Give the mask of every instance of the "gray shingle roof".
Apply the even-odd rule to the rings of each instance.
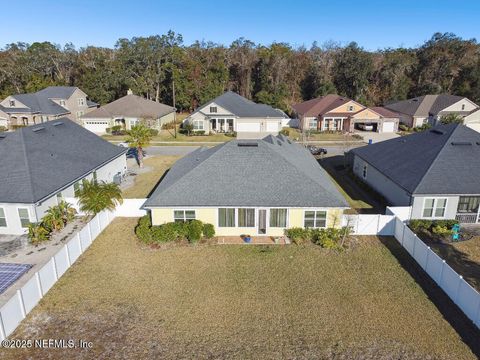
[[[117,116],[135,117],[142,118],[149,118],[156,119],[171,113],[176,110],[174,107],[146,99],[137,95],[129,94],[101,107],[83,115],[82,118],[109,118]]]
[[[214,103],[229,111],[234,115],[240,117],[262,117],[285,118],[285,114],[283,112],[265,104],[258,104],[241,96],[236,93],[231,91],[228,91],[223,94],[208,102],[199,107],[194,113],[198,112],[202,108],[212,103]]]
[[[441,125],[429,130],[399,138],[392,139],[352,150],[353,153],[357,155],[407,191],[412,194],[480,194],[480,133],[463,125],[454,124]]]
[[[435,115],[447,107],[450,106],[463,99],[465,97],[446,94],[441,94],[439,95],[426,95],[406,100],[391,103],[385,105],[386,108],[405,114],[412,116],[417,116],[428,117],[430,114]]]
[[[61,119],[19,129],[15,132],[1,133],[0,138],[0,194],[0,202],[15,203],[35,203],[56,192],[67,185],[91,172],[103,164],[125,153],[125,149],[111,144],[77,124],[66,118]]]
[[[46,98],[63,99],[68,99],[74,93],[77,88],[78,87],[70,86],[50,86],[38,91],[37,94],[39,94]]]
[[[275,137],[271,135],[261,140],[235,140],[210,148],[200,148],[176,162],[146,202],[145,207],[237,206],[308,207],[348,207],[348,204],[336,188],[329,176],[308,151],[299,145],[292,143],[281,135]],[[240,146],[243,144],[249,144],[257,146]]]

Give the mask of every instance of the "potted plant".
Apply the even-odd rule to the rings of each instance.
[[[245,243],[251,243],[251,239],[252,240],[250,235],[246,234],[242,234],[241,237]]]

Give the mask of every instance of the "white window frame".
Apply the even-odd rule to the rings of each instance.
[[[20,224],[22,228],[28,228],[28,223],[27,226],[23,226],[22,222],[22,218],[20,216],[20,210],[27,210],[27,212],[29,224],[32,223],[30,212],[29,208],[27,207],[17,207],[17,212]]]
[[[209,109],[209,113],[215,113],[215,115],[218,111],[218,107],[216,106],[210,106]]]
[[[310,118],[308,122],[308,128],[311,129],[317,129],[318,125],[318,119],[316,118]]]
[[[204,131],[205,129],[204,121],[202,120],[193,120],[192,123],[194,132],[195,131]],[[197,126],[200,124],[201,124],[201,127]]]
[[[8,227],[7,217],[6,216],[6,212],[4,207],[0,207],[0,212],[3,213],[3,216],[0,216],[0,219],[3,219],[5,223],[5,225],[1,225],[1,222],[0,224],[0,228],[4,227]]]
[[[78,106],[84,106],[86,103],[86,99],[84,98],[78,98],[77,101]]]
[[[217,208],[217,213],[216,211],[217,219],[217,227],[220,228],[224,229],[225,228],[233,228],[237,227],[238,222],[237,221],[237,208],[231,207],[222,207],[224,206]],[[219,215],[220,209],[233,209],[234,213],[234,223],[233,227],[227,226],[220,226],[220,222],[219,221],[220,217]]]
[[[238,207],[240,208],[236,208],[236,224],[238,228],[255,228],[257,227],[258,209],[253,207]],[[239,210],[242,209],[253,209],[254,213],[254,222],[253,226],[240,226],[239,215],[240,211]]]
[[[62,100],[59,100],[60,107],[61,106],[65,107],[66,103],[65,100],[61,99]]]
[[[84,111],[80,110],[76,112],[76,117],[78,118],[82,116],[83,114],[84,116]]]
[[[195,220],[197,219],[196,214],[196,210],[192,209],[173,209],[173,221],[176,222],[177,222],[176,219],[181,219],[175,217],[175,212],[179,211],[183,211],[183,222],[187,222],[189,220]],[[187,220],[186,213],[188,211],[190,211],[194,213],[194,215],[193,219],[188,218]]]
[[[323,228],[327,228],[328,222],[328,209],[324,209],[321,208],[317,209],[304,209],[303,212],[303,222],[302,224],[305,229],[305,218],[306,212],[313,212],[315,213],[314,218],[314,226],[308,228],[317,228],[321,229]],[[317,212],[321,212],[319,211],[325,212],[325,226],[321,227],[315,225],[317,225]]]
[[[16,104],[15,100],[9,100],[9,107],[15,107],[16,105]]]
[[[268,228],[280,229],[289,227],[289,208],[281,207],[277,208],[269,208],[267,211],[268,224]],[[286,210],[286,216],[285,223],[285,227],[279,226],[281,227],[275,226],[271,226],[271,211],[273,210]]]
[[[355,111],[354,110],[354,106],[353,105],[349,105],[348,107],[348,111],[351,112]]]
[[[433,197],[426,197],[423,199],[422,214],[422,218],[427,219],[444,219],[445,217],[446,212],[448,203],[448,198],[446,197],[441,197],[437,198]],[[429,217],[424,215],[425,209],[425,205],[427,200],[433,200],[432,212],[432,216]],[[445,200],[445,204],[443,210],[443,215],[441,216],[436,216],[437,205],[439,200]]]

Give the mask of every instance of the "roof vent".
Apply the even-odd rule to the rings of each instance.
[[[432,133],[434,133],[439,135],[443,135],[446,133],[444,132],[446,131],[437,129],[433,129],[429,131]]]
[[[31,130],[34,132],[38,132],[46,129],[44,128],[46,127],[40,126],[42,127],[37,127]]]
[[[470,142],[463,142],[459,141],[461,142],[452,142],[451,145],[456,146],[470,146],[474,145]]]
[[[55,126],[59,126],[65,124],[61,121],[57,121],[59,122],[55,122],[51,125]]]
[[[258,143],[254,142],[243,142],[245,143],[240,142],[236,145],[239,147],[258,147]]]

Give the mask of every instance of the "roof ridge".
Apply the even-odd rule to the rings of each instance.
[[[423,175],[415,186],[412,192],[412,194],[414,193],[423,181],[424,179],[431,170],[433,166],[440,157],[440,155],[444,150],[450,139],[458,128],[458,124],[456,124],[454,129],[446,139],[443,145],[434,158]],[[426,131],[430,131],[432,130],[428,130]]]

